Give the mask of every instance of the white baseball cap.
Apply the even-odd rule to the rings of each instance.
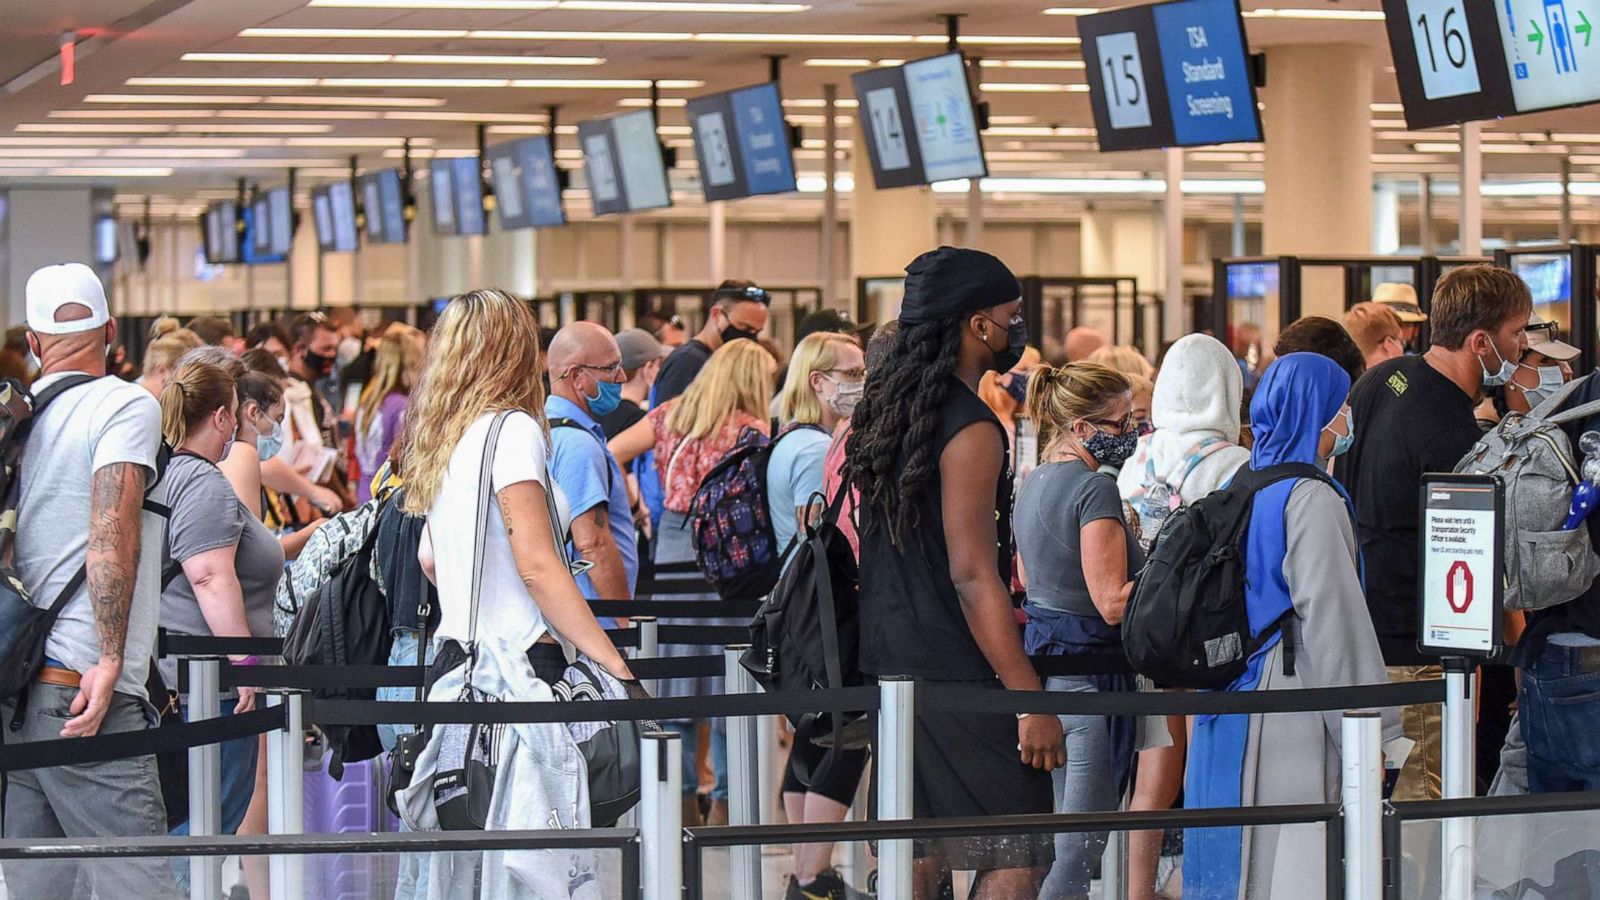
[[[42,335],[63,335],[87,332],[104,326],[110,319],[107,302],[102,284],[91,268],[81,263],[68,263],[41,267],[30,276],[25,287],[27,322],[30,330]],[[67,321],[57,321],[58,310],[70,304],[78,304],[90,309],[89,317]]]

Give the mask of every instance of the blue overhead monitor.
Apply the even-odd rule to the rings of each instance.
[[[1126,150],[1260,141],[1262,136],[1249,53],[1237,0],[1174,0],[1160,4],[1121,8],[1078,19],[1099,146],[1102,151]]]
[[[268,226],[265,230],[268,235],[266,252],[285,256],[292,251],[294,227],[292,195],[287,185],[270,189],[266,194],[268,221]]]
[[[481,166],[480,158],[475,155],[468,157],[459,157],[450,161],[452,185],[455,193],[456,234],[464,235],[481,235],[486,233],[486,218],[484,214]]]
[[[536,228],[558,227],[565,223],[560,174],[556,166],[550,137],[545,136],[525,138],[514,145],[521,173],[526,205],[530,222]]]
[[[358,180],[361,192],[365,217],[365,235],[369,244],[404,244],[407,238],[404,214],[404,193],[401,182],[401,173],[397,168],[363,174]]]
[[[964,57],[959,53],[948,53],[894,67],[873,69],[855,74],[852,79],[859,106],[875,185],[881,189],[988,175],[978,124],[977,108],[968,82]]]
[[[688,103],[688,115],[694,135],[703,191],[707,200],[726,200],[755,195],[793,192],[797,188],[788,126],[783,116],[780,92],[776,83],[766,83],[742,89],[710,95],[692,100]]]
[[[514,142],[489,147],[486,151],[501,229],[512,230],[532,227],[523,186],[523,175],[520,162],[514,149]]]
[[[331,252],[355,252],[359,247],[358,229],[356,220],[353,184],[349,179],[341,179],[330,183],[327,187],[327,194],[332,226],[332,240]]]
[[[455,195],[450,160],[437,158],[430,161],[429,170],[429,193],[431,204],[433,227],[436,235],[447,236],[458,234],[455,206]]]
[[[203,244],[206,261],[212,264],[236,263],[241,261],[240,244],[238,230],[239,214],[237,204],[232,201],[220,201],[209,205],[202,217]]]
[[[286,255],[271,252],[267,240],[262,238],[263,233],[270,236],[270,206],[265,196],[261,195],[241,213],[245,229],[245,238],[240,246],[241,261],[247,265],[284,263]]]
[[[331,252],[335,246],[331,207],[327,187],[320,186],[313,189],[311,193],[313,212],[313,219],[319,250],[323,252]]]
[[[585,159],[585,168],[594,214],[599,215],[670,207],[670,187],[653,111],[645,109],[578,124],[579,140]]]

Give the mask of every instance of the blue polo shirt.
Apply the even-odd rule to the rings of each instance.
[[[636,583],[638,568],[637,540],[629,505],[625,480],[616,460],[607,448],[603,429],[587,412],[567,399],[552,395],[547,398],[545,413],[550,420],[567,419],[575,426],[551,427],[551,474],[568,498],[573,519],[586,514],[602,503],[606,503],[611,532],[624,563],[630,596],[626,598],[599,598],[587,574],[579,575],[576,580],[582,594],[589,599],[631,599]],[[576,549],[568,548],[576,557]]]

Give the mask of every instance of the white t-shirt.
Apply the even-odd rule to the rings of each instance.
[[[49,606],[85,562],[91,515],[91,483],[93,472],[116,463],[133,463],[145,469],[147,482],[153,478],[161,439],[160,407],[152,396],[140,385],[107,376],[60,394],[34,421],[22,457],[15,558],[16,571],[38,606]],[[160,571],[166,524],[159,515],[142,512],[140,538],[141,550],[128,618],[123,667],[115,691],[142,697],[146,692],[145,681],[155,642],[160,606]],[[46,657],[80,673],[98,663],[102,646],[86,586],[66,604],[46,643]],[[56,373],[40,379],[33,387],[35,395],[69,373]]]
[[[469,641],[475,533],[479,499],[479,476],[487,435],[495,414],[485,414],[470,425],[453,451],[441,486],[427,517],[439,593],[441,620],[436,636],[464,642]],[[478,640],[491,638],[520,649],[531,647],[549,628],[518,572],[498,504],[491,500],[478,619]],[[497,493],[511,485],[531,481],[550,489],[547,474],[548,440],[533,417],[523,411],[508,414],[499,436],[491,478],[492,490]],[[571,516],[565,496],[557,486],[554,494],[564,534]]]

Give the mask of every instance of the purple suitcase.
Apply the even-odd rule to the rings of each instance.
[[[397,830],[382,797],[383,773],[380,759],[345,764],[342,780],[336,781],[328,774],[326,755],[319,769],[306,772],[304,794],[304,825],[307,834],[372,833]],[[318,900],[385,900],[393,896],[397,858],[391,854],[315,854],[305,857],[306,896]]]

